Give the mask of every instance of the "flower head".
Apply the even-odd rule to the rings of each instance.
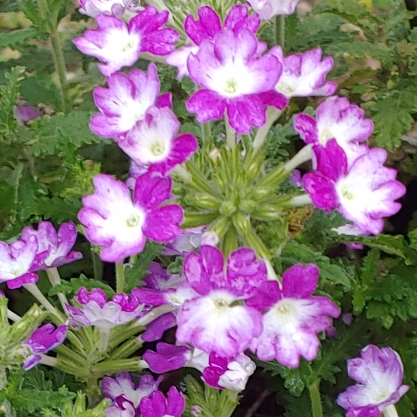
[[[322,102],[318,107],[316,113],[316,120],[307,114],[298,114],[294,120],[294,127],[296,131],[300,133],[301,138],[307,143],[312,143],[324,146],[331,139],[336,139],[337,143],[345,152],[350,166],[360,156],[367,152],[367,147],[358,145],[363,142],[372,134],[373,128],[373,122],[369,119],[364,118],[364,111],[357,106],[349,103],[348,99],[341,97],[331,97]]]
[[[395,179],[397,173],[395,169],[383,167],[387,157],[386,151],[379,148],[369,150],[363,155],[357,158],[349,169],[346,155],[335,139],[327,141],[326,147],[314,146],[313,148],[317,161],[317,172],[305,174],[302,181],[304,187],[310,195],[313,202],[317,207],[329,211],[337,208],[346,219],[351,221],[360,229],[363,234],[380,234],[383,228],[383,217],[395,214],[402,206],[394,200],[403,196],[406,190],[404,185]]]
[[[359,384],[349,387],[345,392],[339,395],[337,403],[348,411],[348,417],[371,416],[379,417],[384,409],[395,403],[406,393],[409,388],[407,385],[402,385],[403,373],[403,366],[400,358],[397,352],[388,347],[380,349],[373,345],[368,345],[361,352],[361,357],[348,360],[348,375]]]
[[[263,20],[269,20],[278,15],[289,15],[295,12],[296,7],[300,0],[247,0],[250,5],[252,6],[256,13],[258,13]]]
[[[122,16],[126,9],[131,12],[135,13],[143,10],[145,8],[140,5],[140,1],[136,0],[80,0],[80,7],[79,12],[81,13],[96,18],[100,13],[111,14],[118,17]]]
[[[93,91],[94,102],[101,112],[91,117],[90,129],[98,135],[107,138],[113,138],[117,141],[120,135],[124,134],[134,127],[137,122],[144,119],[146,111],[152,106],[160,104],[158,98],[160,90],[160,83],[155,64],[150,64],[146,73],[138,69],[132,70],[129,74],[115,73],[111,75],[107,78],[108,88],[98,87]]]
[[[264,283],[261,288],[263,294],[248,300],[248,304],[266,312],[263,316],[263,332],[251,343],[251,350],[257,354],[258,358],[264,361],[275,359],[280,363],[289,367],[299,367],[300,356],[310,361],[314,359],[318,353],[319,341],[316,334],[326,329],[331,323],[329,317],[338,317],[340,313],[339,309],[329,298],[313,295],[318,282],[319,270],[315,264],[302,265],[298,263],[283,273],[282,290],[277,281],[269,281]]]
[[[266,122],[265,108],[258,94],[272,90],[281,73],[281,67],[274,56],[270,54],[259,57],[257,52],[258,40],[252,32],[246,29],[236,32],[225,27],[215,37],[212,41],[207,40],[202,43],[197,54],[188,57],[188,67],[191,79],[204,88],[195,93],[186,103],[187,111],[197,114],[197,120],[201,122],[222,118],[226,110],[231,125],[238,133],[248,133],[252,127],[260,127]]]
[[[333,58],[327,57],[322,60],[322,52],[320,48],[315,49],[301,54],[294,54],[284,58],[282,49],[279,45],[271,49],[270,53],[277,58],[282,67],[282,72],[274,88],[275,92],[288,102],[288,98],[295,97],[318,96],[328,96],[333,94],[337,90],[337,85],[332,82],[326,82],[326,77],[328,73],[333,67]],[[267,94],[262,97],[265,104],[277,106],[275,102],[276,97]]]
[[[143,417],[180,417],[185,409],[185,401],[184,397],[175,387],[171,387],[168,392],[166,400],[162,393],[158,391],[153,392],[150,398],[145,398],[141,401],[140,406],[140,410]]]
[[[141,252],[145,245],[147,237],[158,242],[167,242],[180,234],[179,224],[183,217],[183,211],[179,205],[166,205],[159,207],[170,197],[171,185],[171,179],[162,177],[156,173],[147,172],[136,179],[133,202],[129,188],[123,182],[119,181],[108,175],[100,174],[94,178],[95,194],[83,198],[84,207],[78,214],[79,219],[86,227],[85,232],[88,239],[93,243],[102,246],[100,255],[103,260],[111,262],[120,262],[126,257]]]
[[[47,250],[38,254],[38,244],[36,236],[29,236],[26,241],[22,240],[17,240],[8,245],[4,242],[0,242],[0,282],[7,282],[7,286],[11,289],[18,288],[26,284],[38,282],[39,277],[33,271],[39,270],[43,261],[48,255]]]
[[[162,380],[162,376],[155,381],[151,375],[143,375],[140,379],[138,386],[136,388],[129,373],[127,372],[121,372],[114,378],[108,377],[104,377],[102,383],[102,389],[105,396],[114,401],[106,411],[106,417],[134,417],[139,415],[139,406],[142,400],[150,395],[157,390],[160,383]]]
[[[118,142],[119,147],[137,164],[147,167],[151,170],[165,175],[177,165],[186,161],[198,148],[198,143],[196,138],[190,134],[177,135],[180,124],[172,110],[166,107],[161,108],[155,107],[150,107],[146,113],[143,120],[137,122],[135,126],[122,138]]]
[[[106,295],[102,289],[95,288],[90,292],[83,286],[78,292],[76,299],[81,308],[74,307],[67,305],[67,308],[71,316],[72,326],[89,326],[93,325],[98,327],[107,328],[111,328],[134,320],[139,314],[143,308],[135,296],[120,293],[113,296],[111,300],[108,300]]]
[[[122,20],[112,15],[101,14],[96,17],[96,21],[98,26],[97,30],[87,30],[82,36],[73,40],[78,49],[85,54],[93,56],[105,63],[97,66],[106,77],[125,66],[133,65],[138,59],[141,52],[148,52],[157,55],[165,55],[173,51],[175,48],[174,44],[180,35],[174,29],[168,28],[159,29],[160,27],[167,22],[169,13],[165,10],[160,13],[152,6],[148,6],[147,8],[131,19],[128,25]]]
[[[38,269],[46,269],[63,265],[82,258],[82,254],[71,250],[76,241],[77,235],[75,224],[71,222],[67,223],[62,223],[57,232],[51,223],[47,221],[41,221],[36,230],[28,226],[23,229],[22,234],[22,240],[27,241],[32,236],[36,237],[38,244],[37,254],[41,255],[46,253],[47,255]]]
[[[67,331],[67,325],[61,325],[56,328],[51,324],[47,324],[36,329],[33,333],[22,345],[29,348],[32,353],[24,362],[23,367],[25,370],[29,370],[41,361],[41,354],[53,349],[63,343],[66,337]]]
[[[196,54],[204,40],[213,41],[214,37],[222,30],[222,23],[218,14],[210,6],[203,6],[198,9],[198,15],[199,19],[195,19],[193,15],[188,15],[184,23],[184,29],[189,38],[189,42],[185,46],[174,51],[166,57],[167,63],[178,68],[178,79],[181,79],[185,75],[189,76],[189,71],[187,67],[187,61],[190,54]],[[258,15],[249,16],[247,7],[239,4],[233,6],[226,17],[223,27],[227,28],[236,33],[242,29],[246,29],[255,34],[260,27],[260,20]],[[266,47],[265,43],[259,42],[257,52],[262,53]]]
[[[200,254],[190,253],[186,258],[184,264],[184,273],[188,283],[195,292],[196,296],[185,301],[181,306],[177,316],[178,327],[176,335],[178,343],[188,343],[208,353],[214,352],[223,357],[234,357],[245,350],[249,345],[252,339],[260,334],[262,329],[261,316],[257,310],[247,306],[240,302],[255,294],[259,285],[266,280],[267,273],[265,263],[257,260],[254,251],[248,248],[242,248],[233,252],[228,259],[226,273],[224,273],[224,260],[221,251],[214,247],[205,245],[200,247]]]

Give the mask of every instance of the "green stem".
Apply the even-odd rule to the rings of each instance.
[[[25,284],[24,287],[27,291],[31,293],[34,297],[36,299],[52,314],[60,319],[61,323],[63,323],[66,321],[66,317],[53,306],[40,291],[36,284]]]
[[[395,405],[390,405],[384,409],[382,413],[384,417],[399,417],[398,413],[395,407]]]
[[[126,359],[110,360],[106,360],[102,362],[96,364],[93,368],[93,372],[100,375],[105,375],[109,373],[115,373],[125,371],[139,371],[142,369],[139,365],[139,357],[135,358]]]
[[[317,379],[314,383],[308,386],[308,388],[310,396],[312,411],[312,417],[323,417],[323,412],[321,399],[320,392],[320,379]]]
[[[253,142],[253,147],[255,151],[262,147],[265,141],[267,135],[275,121],[281,116],[283,110],[279,110],[271,106],[267,106],[266,113],[266,123],[262,127],[258,129]]]
[[[58,22],[57,16],[50,16],[48,4],[46,0],[38,0],[38,4],[41,15],[46,22],[46,28],[50,36],[52,47],[52,52],[55,68],[58,75],[59,87],[61,95],[62,109],[61,109],[64,113],[68,113],[71,108],[70,100],[67,89],[66,68],[62,45],[59,38],[59,34],[57,30]]]
[[[275,38],[277,45],[280,45],[284,51],[285,43],[285,15],[278,15],[275,20],[274,33],[275,31]]]
[[[52,286],[56,286],[61,284],[61,281],[59,273],[56,267],[52,268],[50,268],[46,270],[47,275],[50,282]],[[66,305],[69,304],[69,303],[66,296],[62,293],[57,294],[64,312],[68,315],[68,311]]]
[[[288,173],[289,173],[294,169],[303,163],[309,161],[312,157],[312,144],[311,144],[304,146],[293,158],[284,165],[284,171]]]
[[[71,103],[70,98],[68,94],[66,74],[66,70],[65,61],[60,40],[58,31],[54,28],[50,33],[50,35],[52,46],[53,57],[56,70],[58,74],[59,82],[59,86],[61,94],[62,110],[64,113],[68,113],[71,109]]]
[[[133,354],[142,346],[142,342],[140,338],[135,338],[130,340],[129,340],[119,347],[113,351],[110,355],[109,360],[115,360],[128,358],[129,356]]]
[[[224,255],[226,259],[232,252],[238,248],[238,234],[235,227],[231,224],[224,237],[223,244],[223,255]]]
[[[233,149],[235,147],[236,143],[236,138],[235,134],[236,134],[235,130],[230,126],[229,120],[227,114],[225,114],[226,137],[227,146],[229,149]]]
[[[119,293],[123,293],[125,284],[124,270],[124,266],[123,262],[117,262],[116,265],[116,291],[119,295]]]
[[[102,281],[103,277],[103,264],[97,253],[91,251],[91,256],[93,264],[94,279],[100,281]]]

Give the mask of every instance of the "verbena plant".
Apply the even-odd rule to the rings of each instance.
[[[296,9],[298,0],[196,1],[81,0],[75,5],[66,0],[6,0],[0,4],[0,199],[0,283],[0,411],[7,416],[124,417],[230,417],[251,389],[245,389],[249,378],[257,371],[287,416],[412,417],[416,403],[417,232],[410,191],[417,171],[414,117],[417,112],[417,33],[410,23],[414,16],[400,0],[361,4],[355,0],[322,0],[309,12]],[[166,378],[167,373],[184,368],[175,378]],[[385,219],[400,212],[391,223]]]

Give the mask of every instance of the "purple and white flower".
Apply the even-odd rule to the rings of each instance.
[[[70,322],[73,327],[94,326],[106,329],[110,329],[119,325],[127,323],[135,319],[140,313],[143,307],[134,295],[129,295],[122,293],[114,295],[109,301],[104,291],[96,287],[89,293],[86,288],[82,287],[78,292],[76,299],[81,308],[66,305],[71,318]]]
[[[359,145],[359,143],[366,141],[372,133],[373,129],[373,122],[369,119],[364,118],[365,112],[357,106],[349,103],[348,99],[341,97],[332,97],[327,99],[318,106],[316,113],[316,120],[312,117],[306,114],[298,114],[294,119],[294,128],[305,142],[325,146],[329,139],[336,139],[339,146],[343,149],[347,156],[349,167],[360,156],[364,154],[368,151],[368,147]]]
[[[291,368],[298,367],[301,356],[310,361],[316,357],[319,349],[319,341],[316,334],[328,328],[331,324],[329,316],[335,318],[339,316],[340,310],[332,301],[325,297],[312,296],[317,286],[319,275],[319,270],[315,264],[302,265],[298,263],[283,273],[281,289],[277,281],[267,281],[261,287],[262,293],[248,300],[247,304],[265,312],[263,316],[263,331],[257,338],[252,341],[250,349],[257,354],[258,358],[264,361],[275,359],[280,363]]]
[[[71,250],[75,243],[77,236],[77,232],[74,222],[62,223],[57,232],[51,223],[47,221],[41,221],[36,230],[29,226],[28,226],[23,229],[21,237],[23,241],[29,241],[31,236],[35,236],[38,244],[37,254],[42,256],[47,255],[38,269],[45,269],[57,267],[77,260],[82,259],[82,254]]]
[[[96,134],[102,137],[118,139],[119,135],[123,135],[135,126],[136,122],[144,119],[146,111],[153,105],[159,105],[160,82],[158,76],[156,66],[151,63],[148,68],[148,72],[146,73],[138,69],[134,69],[127,75],[120,73],[114,73],[107,78],[108,88],[101,87],[97,87],[93,92],[94,101],[101,113],[92,116],[91,119],[90,129]]]
[[[80,0],[80,5],[79,12],[94,18],[98,15],[102,13],[109,14],[119,17],[127,10],[133,13],[136,13],[143,10],[145,8],[140,5],[140,1],[130,0]]]
[[[17,240],[8,245],[4,242],[0,242],[0,283],[7,282],[8,288],[12,289],[19,288],[26,284],[36,283],[40,278],[33,271],[39,270],[44,260],[48,255],[47,251],[38,254],[38,245],[36,236],[30,236],[26,241],[22,240]]]
[[[198,122],[205,122],[216,119],[221,119],[226,111],[231,126],[239,133],[249,133],[252,127],[261,127],[266,121],[265,107],[258,94],[272,90],[277,82],[281,72],[281,66],[277,60],[271,53],[260,57],[257,51],[259,43],[255,35],[248,29],[242,29],[236,32],[228,28],[223,28],[212,40],[204,40],[201,45],[196,55],[191,54],[188,59],[188,69],[192,80],[203,88],[193,94],[186,103],[187,110],[192,113],[196,113]]]
[[[295,12],[296,7],[300,0],[246,0],[251,5],[255,12],[259,14],[262,19],[267,20],[271,20],[274,16],[283,15],[289,15]]]
[[[384,410],[397,402],[410,388],[406,385],[402,385],[403,375],[403,367],[399,354],[389,347],[379,348],[373,345],[368,345],[361,352],[361,357],[348,360],[348,376],[358,382],[358,384],[350,387],[343,393],[338,396],[337,403],[348,411],[347,416],[352,417],[370,416],[375,417],[379,417]]]
[[[181,416],[185,409],[185,400],[183,395],[173,386],[169,389],[168,394],[166,400],[162,393],[158,391],[153,392],[150,398],[145,398],[141,401],[140,406],[140,411],[143,417],[181,417]]]
[[[395,180],[397,171],[383,166],[387,156],[386,150],[378,148],[372,149],[355,160],[349,169],[346,155],[334,138],[327,142],[326,147],[318,146],[313,147],[317,162],[317,170],[313,173],[305,174],[302,180],[303,186],[309,194],[314,204],[321,209],[328,211],[335,209],[339,210],[347,220],[351,221],[361,230],[362,234],[378,234],[382,232],[384,224],[382,218],[397,213],[401,206],[396,200],[405,194],[406,189],[403,184]]]
[[[264,261],[256,261],[256,256],[254,250],[247,248],[242,248],[235,251],[230,255],[227,264],[226,271],[224,271],[224,260],[221,251],[214,247],[205,245],[200,247],[200,254],[191,253],[185,258],[183,270],[188,283],[197,294],[194,298],[186,300],[180,307],[177,318],[178,328],[176,334],[177,342],[192,345],[208,353],[214,352],[223,357],[234,357],[248,348],[253,338],[259,336],[262,331],[262,317],[257,309],[246,306],[241,302],[255,294],[258,288],[267,278],[267,271]]]
[[[122,138],[118,142],[119,147],[137,164],[145,167],[165,175],[177,165],[186,161],[198,148],[198,143],[196,138],[190,134],[182,134],[177,136],[180,124],[172,110],[167,107],[159,108],[154,106],[149,108],[144,116],[143,120],[138,121],[134,127]]]
[[[238,354],[235,358],[223,358],[213,352],[209,356],[209,364],[203,371],[202,378],[207,385],[221,389],[226,389],[239,392],[244,390],[250,376],[254,373],[256,366],[254,362],[249,357],[242,353]]]
[[[275,46],[269,52],[277,58],[282,67],[282,72],[274,88],[274,91],[261,94],[262,99],[265,104],[282,109],[286,106],[291,97],[324,96],[330,96],[336,91],[337,85],[332,82],[326,82],[326,76],[333,67],[333,58],[327,57],[322,60],[322,52],[320,48],[314,49],[301,54],[294,54],[284,58],[281,46]]]
[[[137,254],[142,251],[148,238],[160,243],[169,241],[181,233],[179,225],[183,218],[183,212],[180,206],[174,204],[161,206],[170,197],[171,187],[171,179],[162,177],[156,173],[148,172],[137,178],[132,202],[131,192],[123,182],[119,181],[108,175],[100,174],[94,178],[95,194],[83,198],[84,207],[80,211],[78,215],[80,222],[86,226],[85,231],[86,236],[92,243],[103,246],[100,253],[101,259],[110,262],[120,262],[126,257]]]
[[[41,361],[42,357],[40,354],[46,353],[63,343],[67,334],[67,325],[61,325],[56,328],[51,324],[46,324],[35,330],[32,334],[22,345],[28,348],[33,353],[24,361],[23,367],[26,371],[37,365]]]
[[[178,346],[167,344],[162,342],[157,344],[156,348],[156,352],[148,350],[144,353],[143,358],[147,363],[151,371],[157,373],[163,373],[179,369],[183,367],[192,367],[202,372],[202,378],[205,383],[212,387],[222,389],[227,389],[235,391],[241,391],[245,388],[248,378],[252,375],[256,368],[256,366],[251,359],[242,353],[238,354],[235,358],[224,358],[219,356],[213,352],[209,354],[199,349],[185,346]]]
[[[79,50],[85,54],[93,56],[105,63],[97,65],[104,76],[108,76],[125,66],[133,65],[138,59],[141,52],[148,52],[155,55],[167,55],[175,49],[175,43],[180,35],[172,28],[159,28],[168,21],[169,12],[165,10],[160,13],[152,6],[148,6],[147,8],[131,19],[128,25],[122,20],[112,15],[100,14],[95,18],[99,29],[94,30],[88,29],[83,36],[77,38],[73,41]]]
[[[213,41],[214,37],[222,30],[222,23],[218,14],[210,6],[203,6],[198,9],[198,15],[199,19],[195,19],[193,15],[188,15],[184,23],[184,29],[189,38],[190,42],[183,47],[176,50],[169,54],[166,59],[167,63],[178,68],[178,79],[181,80],[185,74],[189,76],[187,61],[190,54],[197,54],[199,47],[205,40]],[[226,17],[224,23],[224,27],[232,30],[237,33],[240,29],[246,29],[254,33],[256,33],[260,26],[260,20],[258,15],[249,16],[247,7],[239,4],[233,6]],[[257,53],[262,53],[267,45],[259,41]]]
[[[102,383],[102,390],[105,396],[114,401],[107,409],[105,413],[106,417],[136,417],[139,413],[139,406],[142,400],[150,395],[157,390],[159,385],[162,380],[162,376],[155,381],[151,375],[142,375],[137,388],[128,372],[121,372],[114,378],[108,377],[104,377]]]

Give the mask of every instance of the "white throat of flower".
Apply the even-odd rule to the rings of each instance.
[[[137,207],[132,205],[128,207],[120,205],[117,210],[114,210],[111,214],[106,223],[106,230],[108,230],[109,235],[119,236],[123,236],[127,242],[134,241],[142,234],[141,230],[145,221],[145,215],[144,211]]]
[[[210,88],[218,93],[222,96],[228,98],[235,98],[243,95],[252,93],[253,87],[257,80],[253,80],[253,75],[248,70],[244,62],[238,60],[234,61],[230,59],[224,66],[217,69],[211,75],[211,82]]]
[[[348,176],[340,179],[335,185],[335,189],[341,205],[349,212],[354,212],[361,211],[364,206],[369,202],[371,197],[369,188],[366,181],[361,182],[359,181],[351,181]]]
[[[141,41],[140,37],[136,34],[132,35],[128,33],[127,28],[122,31],[119,29],[112,30],[107,34],[106,39],[106,43],[103,49],[106,51],[104,56],[111,56],[113,62],[124,62],[127,56],[135,55],[139,48]]]
[[[171,138],[166,135],[161,135],[162,132],[153,132],[151,131],[147,133],[150,135],[143,141],[141,148],[140,156],[141,160],[144,164],[148,164],[160,162],[166,160],[170,153],[171,149]]]

